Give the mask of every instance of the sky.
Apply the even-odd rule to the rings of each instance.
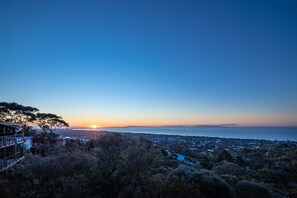
[[[109,0],[103,1],[27,0],[0,0],[0,101],[14,102],[39,108],[43,112],[50,112],[61,116],[74,127],[79,126],[87,127],[94,124],[105,127],[112,126],[141,125],[151,126],[170,125],[219,124],[260,125],[297,125],[297,1],[253,0],[246,1],[236,0],[183,1],[163,0],[135,1]]]

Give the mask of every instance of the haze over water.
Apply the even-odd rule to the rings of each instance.
[[[113,132],[125,132],[138,133],[157,134],[174,135],[197,136],[217,137],[228,138],[253,139],[278,140],[284,140],[297,141],[297,126],[275,126],[271,127],[265,126],[260,127],[256,126],[250,127],[241,127],[233,126],[231,127],[129,127],[109,128],[87,129],[86,130],[106,131]]]

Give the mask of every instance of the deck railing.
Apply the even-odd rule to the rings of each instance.
[[[15,144],[15,137],[13,136],[0,136],[0,148],[2,147],[9,146]]]
[[[17,143],[22,143],[23,139],[22,141],[22,137],[16,136],[18,137],[12,136],[0,136],[0,148],[13,145]]]
[[[17,153],[16,153],[9,155],[6,157],[2,159],[0,159],[0,172],[10,167],[24,158],[24,156],[19,152]]]

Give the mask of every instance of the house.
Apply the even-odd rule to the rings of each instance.
[[[65,146],[66,142],[65,138],[61,137],[58,137],[56,141],[56,144],[59,146]]]
[[[17,133],[17,129],[21,126],[20,125],[13,123],[6,123],[0,122],[0,172],[1,172],[9,168],[24,158],[24,142],[23,135]]]

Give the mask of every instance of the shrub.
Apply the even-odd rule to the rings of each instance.
[[[270,192],[267,188],[260,184],[243,180],[244,181],[241,181],[237,182],[236,187],[235,185],[236,192],[239,198],[248,198],[252,197],[255,198],[271,198],[272,196]]]
[[[229,184],[233,187],[234,187],[238,180],[237,176],[226,174],[224,174],[219,176],[223,179]]]
[[[225,198],[234,197],[233,188],[223,180],[215,175],[208,171],[202,170],[197,170],[184,166],[182,166],[175,169],[170,173],[166,179],[166,183],[165,184],[167,188],[166,196],[169,197],[210,197]]]
[[[288,184],[290,180],[293,181],[295,180],[295,176],[290,173],[284,170],[278,169],[274,169],[265,168],[258,170],[258,172],[257,177],[260,179],[266,180],[264,181],[268,183],[273,183]]]
[[[242,150],[240,154],[241,157],[244,162],[244,165],[247,166],[253,167],[255,169],[263,168],[264,167],[266,162],[263,155],[257,150],[253,149],[246,148]]]
[[[223,161],[224,162],[219,165],[213,168],[213,171],[217,174],[222,175],[222,174],[239,175],[243,173],[243,172],[242,168],[238,165],[231,162]]]
[[[224,150],[222,151],[218,154],[217,161],[220,162],[224,160],[231,162],[235,161],[234,160],[233,156],[231,154],[228,150]]]

